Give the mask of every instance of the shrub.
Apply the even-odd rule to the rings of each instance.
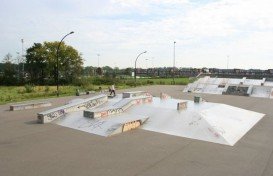
[[[166,84],[165,81],[159,81],[159,85],[165,85]]]
[[[51,88],[47,85],[46,87],[45,85],[45,92],[48,93],[50,89]]]
[[[35,86],[30,84],[27,84],[23,87],[25,87],[25,92],[28,93],[34,92],[34,90]]]
[[[141,86],[142,85],[140,81],[139,83],[137,80],[136,84],[133,80],[130,80],[126,82],[126,86],[127,85],[131,87],[134,87],[136,85],[137,86]]]
[[[151,84],[150,85],[154,84],[154,81],[150,80],[147,80],[147,84]]]

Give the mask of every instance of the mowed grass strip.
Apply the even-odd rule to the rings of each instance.
[[[27,100],[31,100],[45,98],[56,97],[56,90],[57,90],[56,86],[38,86],[26,85],[24,86],[0,86],[0,104],[4,104],[12,102],[18,102]],[[95,85],[90,82],[89,84],[82,86],[76,86],[72,85],[64,86],[59,86],[60,96],[70,96],[76,94],[76,89],[79,89],[81,91],[98,91],[100,86],[102,90],[108,90],[109,85]],[[173,78],[137,78],[136,86],[156,85],[173,85]],[[135,85],[134,79],[120,79],[115,85],[117,89],[124,89],[134,87]],[[175,85],[185,85],[189,83],[189,78],[175,78]]]

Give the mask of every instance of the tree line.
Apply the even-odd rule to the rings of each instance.
[[[26,84],[45,85],[52,85],[56,84],[57,75],[58,71],[59,71],[59,80],[60,84],[72,84],[83,76],[100,76],[104,75],[106,77],[116,77],[117,74],[125,74],[130,75],[132,70],[131,67],[120,71],[118,67],[112,68],[107,66],[100,68],[90,66],[86,67],[83,67],[83,59],[81,54],[75,49],[71,46],[61,43],[58,56],[59,62],[59,70],[57,68],[57,57],[56,55],[59,42],[56,41],[54,42],[34,43],[31,47],[26,50],[25,60],[24,62],[20,62],[21,57],[13,58],[12,54],[8,54],[2,59],[2,63],[0,63],[0,85],[22,85]]]

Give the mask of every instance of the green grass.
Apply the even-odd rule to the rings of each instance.
[[[164,85],[173,85],[171,84],[180,85],[187,85],[189,83],[189,79],[187,78],[174,78],[174,84],[173,82],[173,78],[141,78],[136,81],[143,83],[142,84],[146,82],[147,84]]]
[[[23,86],[0,86],[0,104],[4,104],[12,102],[20,102],[20,101],[36,99],[43,98],[56,97],[56,86],[36,86],[27,85]],[[109,85],[95,85],[91,83],[89,83],[82,86],[59,86],[60,96],[66,96],[75,95],[76,91],[76,89],[80,89],[80,91],[86,91],[84,90],[92,91],[90,90],[98,91],[100,86],[103,90],[108,89]],[[169,85],[173,84],[173,79],[171,78],[141,78],[137,80],[136,86],[154,85]],[[134,79],[121,79],[116,82],[115,83],[117,89],[124,89],[132,87],[134,87],[135,85]],[[187,78],[175,78],[175,84],[178,85],[185,85],[189,83],[189,79]]]

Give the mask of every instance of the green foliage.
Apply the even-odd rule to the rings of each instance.
[[[60,42],[44,42],[43,44],[39,43],[34,43],[34,45],[27,50],[26,57],[26,69],[29,74],[29,81],[33,83],[40,84],[44,84],[48,83],[53,82],[52,80],[56,79],[57,72],[56,68],[57,64],[57,49]],[[83,64],[83,60],[79,52],[71,46],[65,45],[65,43],[61,43],[58,54],[59,65],[59,69],[60,81],[63,83],[70,83],[76,78],[82,74]]]
[[[16,68],[14,63],[13,65],[13,60],[12,55],[8,53],[3,59],[4,67],[3,71],[3,75],[1,75],[1,84],[9,85],[13,85],[13,84],[17,83],[18,80],[16,76]]]
[[[159,85],[165,85],[166,84],[165,81],[159,81]]]
[[[29,84],[27,84],[23,87],[25,87],[25,92],[28,93],[34,92],[34,87],[36,86]]]
[[[103,72],[102,68],[98,67],[96,70],[97,75],[101,75],[100,76],[104,73]]]
[[[28,84],[24,86],[0,86],[0,104],[17,101],[21,101],[31,99],[50,97],[56,97],[56,86],[35,86],[31,84]],[[123,89],[135,86],[134,79],[121,79],[105,78],[101,77],[99,78],[83,77],[72,82],[77,86],[60,86],[59,91],[60,89],[60,96],[75,95],[75,90],[80,88],[80,91],[90,91],[94,90],[98,91],[100,86],[104,90],[108,88],[108,85],[115,84],[117,89]],[[173,80],[170,78],[162,79],[164,78],[160,78],[154,79],[151,78],[147,79],[137,79],[136,86],[148,85],[153,84],[170,85]],[[189,78],[175,78],[175,83],[180,85],[181,84],[185,84],[189,82]]]
[[[45,91],[47,94],[50,90],[50,87],[48,86],[49,85],[45,86]]]
[[[151,80],[147,80],[147,84],[153,85],[154,83],[155,82]]]

